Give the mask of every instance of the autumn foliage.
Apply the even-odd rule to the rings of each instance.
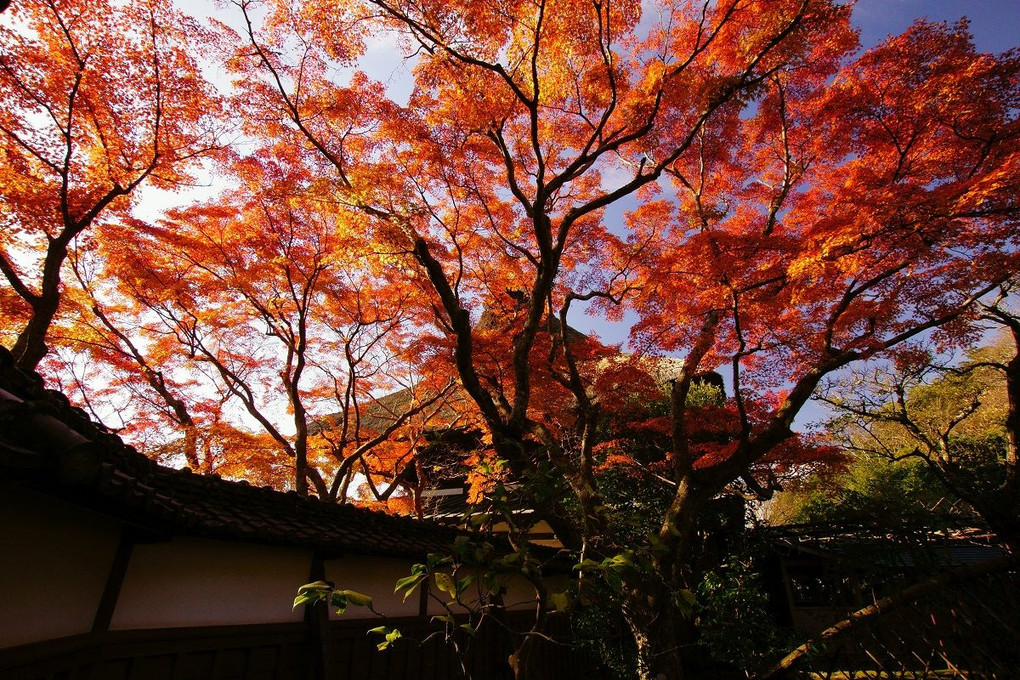
[[[195,162],[218,147],[217,97],[198,69],[197,58],[210,36],[194,20],[181,14],[167,2],[154,1],[127,4],[108,2],[23,2],[6,14],[0,32],[0,86],[4,95],[0,123],[3,141],[2,186],[3,232],[0,243],[0,269],[9,285],[4,289],[5,331],[14,334],[13,351],[21,366],[32,369],[46,353],[45,331],[58,311],[63,265],[74,240],[97,222],[127,215],[141,185],[170,189],[190,181]]]
[[[684,627],[669,593],[688,586],[696,518],[714,496],[727,491],[766,496],[789,475],[834,455],[793,434],[792,423],[824,377],[859,361],[889,357],[922,335],[951,348],[973,338],[976,303],[1014,278],[1018,265],[1020,53],[978,54],[963,24],[920,23],[864,52],[859,47],[848,4],[817,0],[451,2],[390,0],[285,2],[236,0],[205,25],[159,2],[16,2],[0,23],[0,259],[3,332],[23,368],[41,366],[98,413],[116,412],[138,442],[162,427],[170,434],[146,445],[163,459],[285,486],[339,503],[354,498],[408,512],[429,478],[419,455],[443,433],[480,432],[464,456],[541,490],[525,500],[569,548],[607,556],[626,548],[645,552],[651,571],[627,573],[619,601],[633,629],[662,631],[639,639],[642,674],[680,677],[675,638]],[[663,494],[648,545],[634,547],[604,495],[604,476],[621,472]],[[199,161],[222,188],[214,197],[148,215],[135,210],[140,188],[178,189],[195,177]],[[373,48],[387,39],[407,56],[407,94],[366,73]],[[581,307],[608,320],[636,319],[628,347],[609,346],[574,330]],[[708,371],[725,375],[724,389],[703,400]]]

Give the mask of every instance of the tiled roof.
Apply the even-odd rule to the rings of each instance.
[[[336,505],[249,484],[162,467],[91,422],[60,393],[45,389],[40,378],[17,371],[9,353],[0,347],[0,471],[3,478],[122,519],[147,531],[316,549],[326,555],[355,554],[420,557],[428,552],[448,550],[459,533],[451,528],[346,505]]]
[[[768,528],[767,534],[776,546],[783,546],[797,553],[804,553],[824,558],[905,568],[938,566],[945,567],[980,563],[1003,556],[1005,549],[986,528],[972,526],[962,522],[958,527],[937,529],[929,527],[902,527],[898,530],[846,524],[787,525]]]
[[[360,426],[366,430],[378,432],[390,426],[404,413],[414,405],[416,395],[419,400],[435,396],[435,392],[416,394],[411,388],[403,388],[387,394],[363,404],[360,416]],[[459,385],[445,397],[444,403],[435,415],[433,424],[436,430],[457,421],[465,408],[472,408],[472,400],[466,391]],[[341,426],[345,415],[341,412],[324,415],[312,423],[309,429],[309,434],[317,434]],[[487,308],[482,314],[476,326],[477,330],[509,330],[505,320],[496,312]],[[550,327],[554,333],[559,333],[560,321],[554,317],[543,323],[540,333],[545,333]],[[574,340],[583,340],[589,336],[567,325],[568,337]]]
[[[381,432],[392,425],[405,413],[416,405],[416,400],[426,400],[436,397],[437,393],[424,390],[417,394],[410,388],[404,388],[362,404],[360,416],[360,426],[363,430],[375,433]],[[470,398],[464,390],[458,386],[444,398],[433,418],[436,424],[448,424],[457,420],[462,408],[468,404]],[[318,434],[340,427],[343,423],[344,416],[343,411],[322,416],[310,424],[309,434]]]

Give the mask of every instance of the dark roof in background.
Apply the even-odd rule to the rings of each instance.
[[[362,404],[360,411],[360,425],[363,429],[375,432],[381,432],[391,425],[404,413],[414,406],[414,390],[406,387],[386,394],[374,400]],[[434,420],[437,430],[448,426],[458,420],[461,410],[455,406],[472,408],[473,403],[466,391],[459,385],[444,399],[444,403],[436,414]],[[317,418],[310,426],[309,433],[315,435],[340,427],[343,423],[344,415],[341,411]],[[510,330],[500,315],[488,307],[481,315],[475,329],[492,331]],[[544,321],[540,333],[546,332],[550,327],[554,333],[559,333],[560,321],[554,317]],[[580,341],[588,338],[588,336],[568,325],[567,332],[569,341]],[[436,395],[432,393],[418,394],[418,399],[426,399]]]
[[[825,560],[833,560],[848,564],[882,565],[888,567],[910,568],[921,567],[951,567],[984,562],[1006,555],[1004,548],[986,528],[965,524],[953,527],[901,527],[897,529],[851,524],[824,523],[784,525],[766,528],[766,533],[773,545],[787,549],[794,555],[808,555]]]
[[[15,368],[10,353],[0,347],[0,468],[4,479],[119,518],[144,531],[242,541],[314,549],[328,555],[351,553],[384,556],[422,557],[427,552],[448,550],[459,533],[448,527],[346,505],[341,506],[249,484],[162,467],[123,443],[117,436],[92,423],[80,409],[73,408],[63,394],[45,388],[39,375],[26,375]]]
[[[403,388],[360,405],[360,426],[362,430],[374,433],[381,432],[392,425],[405,413],[416,405],[414,391],[410,388]],[[438,405],[439,409],[432,418],[439,429],[457,421],[460,413],[454,405],[462,406],[470,402],[467,393],[458,385],[452,392],[444,398],[442,404],[435,404],[424,412],[431,414]],[[321,434],[342,426],[344,415],[342,411],[319,417],[309,425],[309,435]],[[436,397],[436,392],[425,392],[417,395],[420,401]]]

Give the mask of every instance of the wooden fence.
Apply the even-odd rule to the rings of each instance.
[[[1020,677],[1020,576],[1015,569],[1009,568],[968,581],[955,583],[884,616],[829,645],[816,656],[808,659],[791,676],[807,680],[876,680],[890,678],[908,678],[912,680],[1010,680]]]
[[[451,680],[470,677],[476,680],[496,680],[513,677],[507,659],[511,649],[509,632],[495,622],[482,626],[473,637],[464,632],[458,641],[463,647],[460,653],[422,618],[388,621],[405,635],[388,650],[376,650],[377,637],[365,633],[375,622],[341,621],[328,623],[326,640],[306,623],[104,632],[82,635],[0,651],[0,680],[346,680]],[[536,652],[541,660],[539,677],[566,680],[599,677],[598,662],[575,651],[569,644],[543,641]],[[554,637],[565,640],[569,629],[564,620],[550,631]],[[505,626],[520,629],[525,621],[510,617]]]

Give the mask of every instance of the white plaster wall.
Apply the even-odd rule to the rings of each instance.
[[[308,582],[312,557],[310,551],[204,539],[178,537],[168,542],[135,545],[130,563],[111,624],[111,629],[129,629],[248,624],[299,621],[303,615],[301,609],[292,612],[291,608],[298,586]]]
[[[120,537],[120,526],[117,521],[30,490],[10,485],[0,485],[0,630],[0,648],[12,646],[88,632],[91,628]]]
[[[526,579],[522,576],[513,576],[507,585],[507,591],[503,596],[504,605],[508,610],[533,609],[536,605],[536,601],[537,595],[534,586]]]
[[[416,561],[388,558],[352,555],[339,559],[326,561],[325,566],[326,578],[334,583],[338,589],[349,589],[371,596],[373,600],[373,608],[389,617],[416,616],[419,611],[420,594],[417,590],[403,602],[402,595],[393,592],[396,581],[411,574],[411,566]],[[362,607],[350,607],[341,618],[345,619],[364,618],[378,618]],[[337,618],[335,613],[331,612],[332,618]]]

